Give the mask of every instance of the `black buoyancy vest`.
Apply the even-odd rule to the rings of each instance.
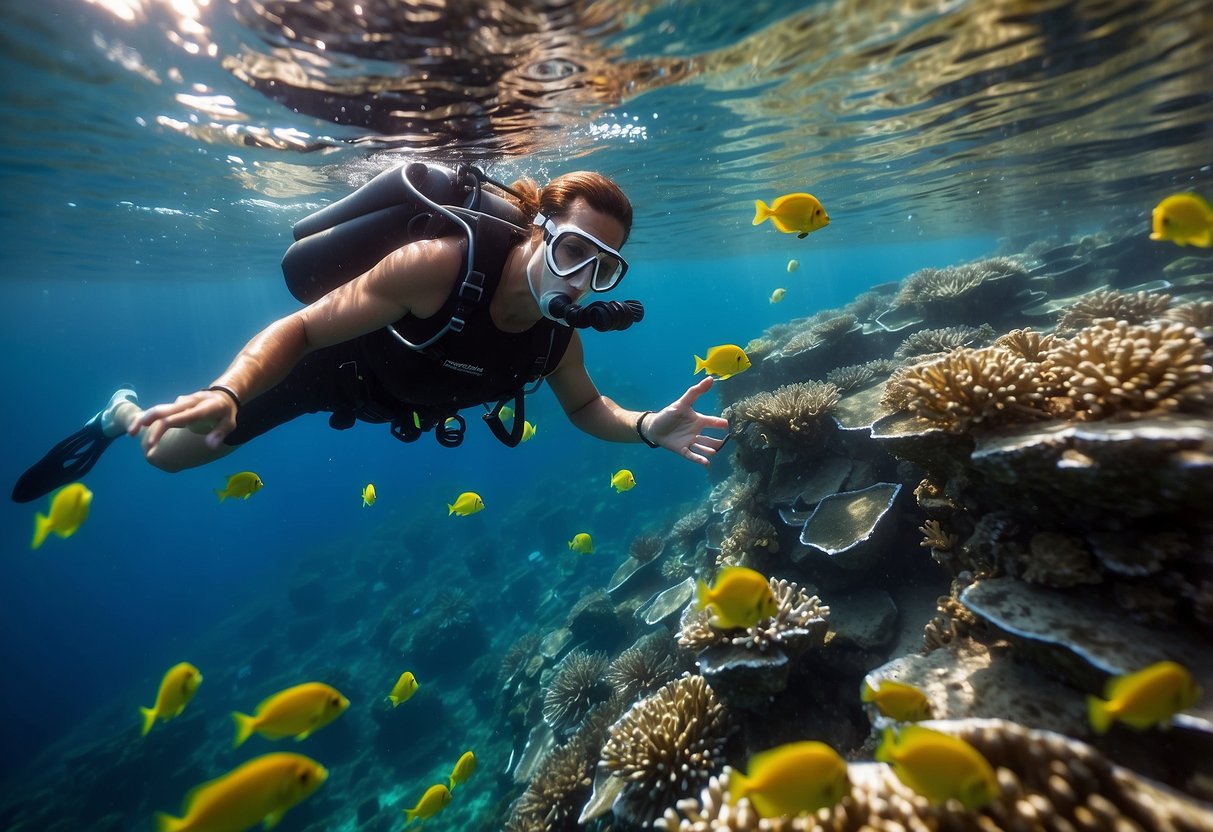
[[[523,388],[555,370],[566,351],[572,334],[571,328],[543,318],[525,332],[509,333],[498,330],[490,315],[490,303],[498,287],[506,252],[480,239],[479,250],[499,255],[496,269],[485,264],[482,295],[476,303],[462,304],[464,324],[460,331],[448,331],[439,341],[423,350],[413,350],[402,345],[387,329],[361,336],[362,352],[368,367],[384,390],[394,399],[413,408],[451,414],[462,408],[512,398]],[[396,323],[395,329],[408,340],[420,343],[459,312],[462,280],[436,314],[426,319],[406,318]]]

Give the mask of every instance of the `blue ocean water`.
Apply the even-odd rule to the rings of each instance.
[[[1073,144],[1050,143],[1044,121],[1009,106],[993,132],[938,137],[931,128],[1008,94],[994,69],[950,81],[921,76],[926,103],[880,101],[869,118],[860,110],[836,113],[827,103],[866,98],[864,89],[823,93],[863,77],[857,68],[831,75],[821,56],[754,41],[767,28],[800,19],[803,3],[764,3],[731,35],[725,16],[671,1],[609,37],[616,65],[643,55],[663,65],[717,54],[716,69],[608,97],[537,103],[536,131],[546,114],[569,131],[519,153],[501,128],[444,136],[418,128],[425,141],[356,142],[376,131],[278,102],[241,82],[223,60],[258,49],[248,19],[201,12],[219,57],[184,49],[169,34],[190,33],[164,4],[57,1],[0,13],[5,79],[0,176],[7,199],[0,211],[0,380],[9,404],[0,410],[0,481],[11,483],[50,446],[92,416],[118,385],[133,384],[145,406],[206,386],[259,328],[297,308],[278,270],[293,222],[408,154],[485,160],[505,177],[600,168],[633,195],[637,213],[623,295],[644,300],[646,319],[630,331],[586,336],[586,366],[602,392],[630,409],[658,409],[695,382],[693,356],[716,344],[745,344],[770,326],[846,304],[873,286],[996,253],[1005,241],[1147,222],[1151,193],[1211,183],[1207,62],[1199,92],[1165,90],[1138,147],[1103,106],[1072,112]],[[213,719],[210,740],[226,731],[229,705],[249,708],[271,691],[246,683],[257,655],[295,633],[281,655],[302,677],[338,666],[353,677],[372,666],[359,646],[396,595],[416,604],[418,622],[440,592],[457,590],[472,600],[498,652],[531,628],[536,603],[554,590],[565,607],[605,582],[634,539],[703,497],[728,471],[726,460],[708,471],[644,446],[603,444],[572,429],[546,389],[527,400],[537,439],[511,451],[498,444],[472,413],[466,443],[456,451],[439,448],[429,437],[405,447],[377,425],[332,432],[321,415],[299,419],[211,466],[168,476],[144,464],[132,442],[119,439],[85,481],[95,495],[89,520],[73,537],[29,550],[35,512],[46,504],[0,503],[0,662],[6,682],[0,701],[0,804],[12,785],[52,782],[70,753],[130,739],[164,669],[188,657],[209,677],[195,705]],[[753,198],[812,189],[831,210],[832,226],[803,240],[750,224]],[[175,810],[185,789],[175,781],[155,794],[129,783],[107,809],[121,815],[124,802]],[[334,600],[366,599],[319,637],[324,653],[312,652],[293,620],[325,619]],[[246,502],[218,502],[213,491],[241,469],[258,472],[266,487]],[[446,504],[464,489],[480,492],[488,508],[471,518],[447,518]],[[1208,28],[1174,52],[1176,78],[1193,71],[1187,55],[1208,48]],[[593,533],[597,554],[572,562],[564,542],[579,530]],[[393,666],[351,683],[367,700],[397,675]],[[473,736],[493,736],[495,726],[447,704]],[[618,496],[607,487],[612,471],[632,469],[638,488]],[[180,774],[213,777],[237,760],[231,753]],[[530,597],[501,594],[506,576],[525,569]],[[763,98],[774,83],[780,96],[807,91],[787,112]],[[1154,157],[1133,174],[1108,171],[1139,153]],[[1071,164],[1103,141],[1107,155],[1083,170]],[[807,4],[816,14],[862,14],[847,4]],[[1111,89],[1129,88],[1132,70],[1116,70],[1103,80]],[[1196,7],[1175,3],[1158,14],[1183,21]],[[364,510],[358,493],[374,482],[380,500]],[[1017,125],[1042,137],[1041,145],[1017,144]],[[770,79],[746,75],[757,64],[772,55]],[[417,764],[441,775],[455,757]],[[974,162],[981,141],[1006,143]],[[307,142],[257,140],[263,130]],[[777,285],[789,289],[781,305],[767,300]],[[684,41],[658,37],[662,25],[676,29]],[[890,123],[898,111],[923,131]],[[290,597],[302,585],[317,596]]]

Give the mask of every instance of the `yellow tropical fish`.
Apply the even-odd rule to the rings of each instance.
[[[268,739],[275,740],[287,736],[294,736],[297,742],[303,740],[313,732],[332,722],[348,708],[349,702],[340,692],[327,684],[312,682],[288,688],[262,701],[257,707],[255,717],[233,711],[236,728],[234,747],[240,747],[255,731]]]
[[[35,519],[35,529],[30,548],[38,550],[52,531],[61,538],[67,538],[74,534],[88,517],[93,495],[91,491],[79,481],[61,488],[51,499],[49,514],[37,513]]]
[[[786,269],[788,273],[794,272],[799,268],[800,264],[798,260],[794,259],[790,259],[787,264]]]
[[[405,671],[398,679],[388,697],[394,708],[407,701],[415,694],[419,687],[419,683],[411,671]]]
[[[799,239],[804,239],[808,234],[829,225],[830,219],[820,201],[812,195],[805,193],[793,193],[779,197],[769,206],[761,200],[755,200],[755,215],[751,224],[757,226],[769,218],[778,231],[785,233],[796,233]]]
[[[887,679],[880,680],[878,689],[873,689],[865,678],[862,687],[861,698],[864,703],[873,703],[882,714],[900,722],[913,722],[932,718],[932,708],[930,702],[924,693],[916,687]]]
[[[247,500],[252,494],[260,490],[263,486],[261,478],[255,473],[246,471],[231,475],[223,489],[214,489],[221,503],[229,497]]]
[[[140,707],[140,711],[143,716],[142,736],[146,736],[157,720],[167,721],[181,714],[201,683],[203,677],[196,667],[186,661],[172,666],[162,678],[155,704],[152,708]]]
[[[730,344],[712,347],[708,352],[706,358],[695,357],[695,375],[704,370],[707,375],[715,376],[723,380],[746,370],[752,366],[750,361],[743,349],[735,345]]]
[[[627,469],[621,469],[611,476],[610,485],[619,493],[630,490],[636,485],[636,481],[631,471]]]
[[[514,413],[512,406],[506,405],[499,410],[499,420],[504,423],[513,419]]]
[[[454,503],[448,505],[448,516],[455,514],[461,516],[468,516],[476,513],[484,509],[485,505],[481,497],[477,494],[473,492],[463,492],[456,499]]]
[[[523,432],[522,431],[521,441],[524,442],[528,441],[535,436],[536,430],[535,426],[528,421],[524,421]]]
[[[698,581],[697,609],[711,608],[714,614],[710,625],[720,629],[747,628],[775,614],[778,604],[767,578],[755,570],[739,566],[729,566],[719,571],[714,588],[702,580]]]
[[[1177,662],[1162,661],[1141,670],[1109,680],[1105,688],[1106,701],[1093,696],[1088,696],[1088,715],[1092,728],[1099,734],[1104,734],[1115,720],[1140,730],[1155,726],[1166,727],[1176,713],[1192,706],[1199,700],[1202,692],[1189,671]]]
[[[575,552],[583,554],[593,554],[593,548],[592,539],[589,534],[583,532],[575,535],[568,543],[568,548]]]
[[[324,767],[307,757],[292,753],[271,753],[253,759],[220,777],[196,787],[186,796],[183,817],[175,817],[160,812],[156,819],[158,832],[209,832],[246,830],[262,822],[267,830],[274,827],[288,810],[312,794],[327,779],[328,773]]]
[[[449,779],[449,790],[452,792],[455,786],[468,780],[475,771],[477,761],[472,751],[468,750],[462,755],[455,765]]]
[[[891,725],[886,726],[874,758],[889,763],[900,780],[934,804],[942,804],[951,799],[957,799],[966,809],[976,810],[995,800],[1000,792],[995,772],[983,755],[962,739],[912,723],[897,730]]]
[[[442,784],[436,784],[429,787],[415,807],[404,811],[407,817],[406,827],[414,820],[419,818],[425,820],[437,813],[448,804],[451,798],[451,794],[447,786]]]
[[[768,301],[772,304],[776,304],[781,302],[784,298],[786,294],[786,288],[776,288],[772,293]]]
[[[1207,248],[1213,245],[1213,207],[1202,197],[1193,193],[1181,193],[1166,197],[1153,210],[1151,240],[1161,241],[1168,240],[1180,246],[1192,245]]]
[[[374,505],[377,499],[377,495],[376,490],[373,484],[368,483],[364,488],[361,495],[363,503],[363,507],[369,507]]]
[[[817,741],[803,741],[786,744],[754,755],[750,760],[747,775],[734,771],[729,777],[729,800],[734,805],[742,798],[748,798],[759,815],[765,819],[811,812],[835,805],[851,791],[846,762],[829,746]]]

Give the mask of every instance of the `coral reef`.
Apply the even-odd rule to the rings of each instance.
[[[987,324],[981,327],[955,326],[943,328],[919,330],[907,336],[894,352],[894,358],[902,359],[950,351],[957,348],[974,346],[980,342],[987,342],[994,337],[994,329]]]
[[[1169,307],[1171,299],[1169,295],[1159,295],[1144,291],[1129,293],[1116,290],[1099,290],[1082,296],[1064,312],[1058,323],[1058,332],[1071,333],[1104,319],[1124,322],[1131,325],[1146,324],[1162,316]]]
[[[836,368],[828,372],[826,376],[826,382],[834,385],[842,392],[866,385],[876,377],[875,369],[867,364],[849,365]]]
[[[883,400],[890,407],[908,411],[950,432],[965,432],[977,426],[986,427],[1007,422],[1046,417],[1041,365],[1024,359],[1004,349],[993,347],[977,349],[960,348],[938,359],[899,370],[887,383]]]
[[[838,403],[840,391],[835,385],[825,382],[801,382],[782,386],[770,392],[765,391],[743,399],[726,408],[724,415],[733,423],[731,427],[733,433],[744,438],[755,447],[778,446],[793,447],[813,439],[822,418],[830,413]]]
[[[954,830],[958,832],[1033,829],[1084,829],[1092,832],[1167,829],[1176,832],[1198,832],[1213,823],[1213,811],[1109,762],[1095,748],[1060,734],[1026,728],[1004,720],[967,720],[963,721],[929,721],[924,725],[956,735],[973,745],[996,769],[1000,793],[995,802],[978,811],[967,811],[952,803],[936,807],[901,783],[888,766],[872,763],[850,763],[851,793],[832,808],[793,818],[760,819],[746,798],[734,803],[729,798],[730,768],[710,779],[698,798],[685,799],[665,811],[654,827],[672,832],[842,832],[866,830]]]
[[[731,520],[727,533],[721,543],[720,552],[717,558],[717,565],[740,565],[754,566],[753,560],[757,555],[777,552],[779,548],[777,528],[762,516],[745,512],[738,512]]]
[[[577,726],[595,703],[606,698],[607,691],[602,677],[609,661],[604,653],[592,653],[582,650],[573,650],[555,668],[543,691],[543,719],[553,730],[566,732]]]
[[[686,676],[666,685],[628,710],[608,731],[609,736],[601,751],[601,766],[626,783],[614,805],[615,814],[631,822],[645,824],[650,823],[678,800],[693,794],[724,764],[724,750],[729,731],[724,708],[702,676]]]
[[[957,535],[945,532],[938,520],[928,520],[918,529],[924,535],[924,539],[918,544],[922,547],[943,552],[949,552],[955,547],[959,539]]]
[[[678,646],[697,652],[712,646],[727,645],[753,651],[763,652],[799,641],[818,630],[821,638],[825,635],[822,626],[829,617],[829,607],[821,603],[820,599],[788,580],[772,578],[769,583],[777,601],[777,611],[773,616],[743,630],[719,630],[709,625],[710,613],[705,610],[694,611],[688,610],[678,635]]]
[[[631,541],[628,551],[629,556],[641,563],[646,563],[655,559],[661,554],[665,547],[666,540],[662,536],[651,534],[639,535]]]
[[[1080,420],[1135,416],[1145,413],[1207,408],[1210,400],[1207,386],[1213,376],[1208,347],[1192,328],[1179,323],[1139,325],[1118,321],[1099,321],[1050,349],[1043,364],[1046,373],[1056,377],[1074,409],[1074,417]]]
[[[1007,257],[997,257],[961,265],[942,268],[926,268],[912,274],[904,280],[897,301],[897,305],[928,305],[934,302],[958,300],[972,294],[985,284],[1007,277],[1025,275],[1023,268],[1018,260]]]
[[[676,666],[667,646],[667,638],[664,633],[652,633],[641,638],[630,647],[621,652],[605,671],[605,680],[612,690],[629,702],[641,695],[646,695],[670,681],[675,672]]]

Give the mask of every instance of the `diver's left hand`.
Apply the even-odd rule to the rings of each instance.
[[[715,379],[708,377],[689,389],[678,399],[646,420],[645,433],[649,440],[694,462],[706,466],[710,464],[712,458],[723,445],[726,437],[720,438],[704,435],[704,429],[728,429],[728,422],[724,418],[700,414],[694,410],[694,404],[699,397],[711,389]]]

